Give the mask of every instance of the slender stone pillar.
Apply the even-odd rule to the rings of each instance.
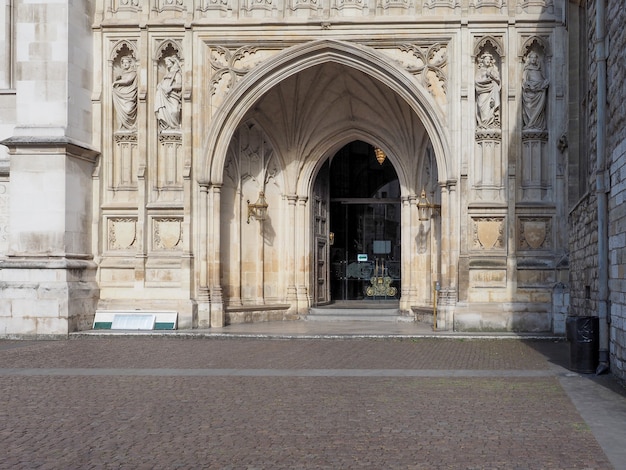
[[[411,235],[411,228],[413,224],[411,222],[411,208],[409,198],[403,197],[401,203],[401,241],[403,248],[401,252],[401,272],[400,309],[404,311],[410,311],[412,303],[409,286],[412,286],[412,275],[411,277],[413,252],[415,251],[415,243]]]
[[[288,227],[290,227],[292,231],[291,235],[292,239],[287,248],[287,269],[288,275],[287,284],[287,301],[294,302],[297,300],[296,275],[296,270],[295,255],[296,245],[299,233],[295,223],[296,217],[296,210],[297,196],[293,195],[287,196],[288,208]]]
[[[296,235],[297,283],[297,292],[298,314],[306,314],[310,305],[308,286],[309,270],[308,266],[310,247],[309,240],[310,242],[309,227],[308,198],[300,196],[296,210]]]
[[[241,260],[243,219],[247,212],[247,204],[243,199],[242,191],[239,187],[236,191],[236,201],[238,201],[234,208],[235,220],[242,221],[231,228],[231,244],[235,245],[235,249],[231,249],[230,269],[229,267],[230,276],[228,280],[229,290],[225,295],[227,299],[226,301],[228,306],[239,306],[243,305],[242,294],[242,264]]]
[[[265,302],[264,298],[265,268],[265,264],[264,247],[265,243],[264,238],[264,221],[262,220],[255,221],[258,226],[257,230],[258,230],[255,242],[256,246],[256,266],[255,271],[256,284],[255,301],[257,305],[263,305]]]
[[[460,250],[460,239],[459,235],[460,231],[460,202],[458,199],[458,191],[456,191],[456,182],[448,182],[447,187],[447,194],[448,192],[447,202],[449,218],[448,217],[449,228],[448,233],[451,241],[455,240],[455,244],[449,243],[448,247],[449,253],[449,263],[450,268],[448,273],[449,287],[456,292],[458,285],[458,266]]]
[[[225,315],[220,276],[221,272],[221,229],[220,225],[221,219],[221,208],[220,206],[221,186],[214,184],[211,188],[211,197],[212,209],[210,217],[213,222],[210,228],[210,237],[212,241],[211,259],[209,260],[210,286],[211,300],[210,298],[211,310],[211,316],[210,327],[221,327],[225,326]]]
[[[210,327],[210,296],[208,284],[208,248],[207,243],[209,214],[208,210],[209,188],[209,183],[205,181],[199,183],[199,210],[197,216],[199,221],[198,240],[199,263],[198,272],[198,291],[197,295],[198,311],[198,328],[206,328]]]
[[[420,303],[418,288],[416,284],[419,277],[419,267],[420,247],[418,246],[419,240],[418,236],[420,225],[423,223],[419,221],[419,218],[417,206],[418,200],[417,196],[413,195],[409,197],[408,204],[408,219],[411,225],[410,232],[410,237],[412,249],[410,255],[411,264],[409,274],[410,283],[407,291],[410,304],[415,305]]]

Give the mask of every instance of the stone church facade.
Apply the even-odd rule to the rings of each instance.
[[[564,331],[569,305],[569,233],[580,229],[568,217],[586,148],[571,136],[582,134],[584,111],[576,107],[584,93],[578,70],[586,7],[562,0],[103,0],[78,2],[3,0],[0,97],[1,179],[0,335],[60,335],[91,328],[96,311],[177,311],[179,328],[219,328],[228,323],[303,319],[312,307],[339,300],[393,301],[408,319],[432,310],[437,295],[439,329],[466,331]]]

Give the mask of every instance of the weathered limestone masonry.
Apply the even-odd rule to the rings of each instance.
[[[178,328],[217,327],[233,322],[299,319],[328,294],[330,236],[325,205],[329,187],[322,168],[345,146],[358,140],[383,151],[398,177],[401,228],[401,286],[397,300],[403,315],[433,309],[433,285],[440,285],[438,327],[458,330],[563,331],[568,304],[567,222],[570,154],[568,149],[569,65],[568,21],[580,7],[565,0],[222,0],[109,0],[65,2],[15,0],[8,19],[12,56],[3,60],[13,67],[6,80],[2,104],[15,112],[14,122],[0,122],[10,159],[8,220],[9,238],[1,265],[1,334],[60,334],[87,327],[95,311],[165,310],[178,312]],[[419,211],[422,190],[433,205],[427,219]],[[248,204],[265,200],[267,212],[262,218]]]
[[[0,85],[3,89],[3,107],[14,107],[6,114],[15,120],[3,123],[4,141],[10,160],[10,184],[2,184],[5,205],[2,206],[3,234],[9,226],[8,240],[3,240],[4,255],[0,263],[0,335],[66,335],[70,331],[89,327],[97,301],[96,265],[93,261],[90,230],[92,186],[91,177],[98,152],[92,148],[91,105],[93,75],[91,29],[93,10],[89,2],[18,1],[3,2],[2,16],[4,31]]]

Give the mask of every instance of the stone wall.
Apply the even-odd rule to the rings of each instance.
[[[622,0],[609,0],[607,9],[609,44],[607,64],[608,88],[607,92],[608,112],[607,143],[607,154],[609,155],[610,189],[608,204],[609,208],[609,279],[610,305],[609,309],[611,321],[610,338],[610,358],[613,372],[623,378],[626,377],[626,271],[626,192],[626,105],[624,87],[626,76],[626,32],[623,27],[626,20],[626,14]]]
[[[611,329],[610,330],[610,359],[614,373],[626,377],[626,281],[625,277],[626,263],[626,206],[625,202],[626,196],[626,139],[612,152],[612,158],[610,170],[611,190],[609,197],[609,280]],[[622,42],[621,49],[626,45]]]
[[[624,203],[626,196],[626,106],[623,83],[626,76],[626,33],[623,27],[626,16],[621,0],[608,0],[606,16],[607,52],[607,106],[606,157],[610,181],[608,197],[609,303],[610,360],[612,372],[622,378],[626,376],[626,333],[624,308],[626,304],[626,283],[624,279],[626,259],[626,207]],[[582,158],[588,158],[587,193],[570,213],[570,272],[571,298],[570,315],[598,315],[598,261],[598,233],[597,198],[595,180],[597,171],[603,171],[598,167],[597,150],[597,99],[598,79],[595,45],[596,41],[596,2],[587,2],[586,19],[588,57],[585,105],[588,134],[587,152],[581,151]]]
[[[569,220],[570,246],[570,315],[581,316],[597,314],[598,274],[597,267],[598,263],[597,252],[597,199],[595,193],[588,193],[571,212]]]
[[[609,155],[626,139],[626,105],[624,87],[626,79],[626,31],[624,27],[626,20],[626,12],[623,2],[618,0],[609,0],[606,17],[610,20],[607,26],[607,34],[610,36],[607,62],[608,90],[607,98],[609,115],[609,122],[607,132],[608,147]]]
[[[597,199],[595,191],[595,177],[596,95],[597,76],[596,72],[594,44],[595,26],[595,16],[594,2],[589,3],[586,13],[581,11],[581,15],[585,17],[585,23],[580,25],[578,45],[572,41],[573,55],[587,59],[587,63],[581,61],[577,66],[588,71],[588,76],[582,79],[577,90],[569,91],[579,95],[582,102],[580,108],[572,110],[570,118],[570,131],[574,131],[571,123],[573,119],[579,119],[583,123],[575,128],[583,135],[573,135],[569,139],[580,144],[576,149],[570,146],[572,160],[580,159],[580,163],[570,161],[570,168],[576,168],[577,174],[570,173],[570,201],[575,201],[569,215],[570,287],[570,305],[569,314],[576,316],[597,315],[598,282],[597,235]],[[578,111],[585,116],[575,116]],[[572,9],[578,8],[572,4]]]

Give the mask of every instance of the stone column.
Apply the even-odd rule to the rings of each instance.
[[[309,272],[308,259],[310,234],[309,233],[309,223],[310,215],[308,210],[307,197],[299,197],[296,212],[296,254],[297,264],[296,268],[297,272],[297,292],[298,314],[306,314],[310,305],[308,287]]]
[[[208,205],[209,193],[209,183],[205,181],[198,183],[199,187],[199,208],[196,214],[198,222],[198,252],[199,256],[198,277],[198,290],[197,294],[198,310],[198,328],[206,328],[210,327],[210,297],[208,283],[208,248],[207,244],[209,211]]]
[[[247,204],[243,199],[241,188],[235,189],[235,199],[237,202],[234,208],[235,216],[235,220],[240,222],[231,225],[231,245],[235,245],[236,249],[231,249],[230,259],[228,259],[230,276],[227,282],[229,285],[229,291],[226,295],[227,299],[226,303],[230,306],[239,306],[243,305],[242,296],[242,258],[241,254],[243,239],[242,232],[244,215],[247,215]]]
[[[293,302],[297,300],[296,275],[295,250],[298,237],[298,232],[295,221],[296,219],[296,210],[297,196],[293,195],[287,196],[288,207],[287,209],[288,225],[291,229],[290,235],[292,238],[289,242],[287,248],[287,270],[288,274],[287,283],[287,300]]]
[[[450,183],[441,187],[441,271],[441,289],[439,293],[438,306],[439,313],[437,328],[452,330],[454,318],[454,311],[458,294],[458,270],[460,241],[459,232],[459,207],[460,203],[457,199],[456,184]]]
[[[408,289],[408,297],[411,305],[415,305],[419,303],[419,291],[417,286],[419,277],[419,268],[420,248],[418,244],[419,239],[418,235],[419,227],[423,223],[419,221],[419,216],[417,207],[418,197],[414,195],[410,195],[408,201],[409,219],[408,219],[411,225],[410,234],[411,245],[412,249],[410,255],[411,262],[409,275],[410,283]]]
[[[221,186],[215,185],[211,187],[211,208],[209,215],[212,222],[210,227],[209,236],[212,241],[209,264],[211,318],[210,327],[221,327],[225,326],[225,315],[220,277],[221,271],[221,226],[221,209],[220,204]]]
[[[448,195],[447,200],[449,220],[448,218],[449,228],[448,232],[450,240],[456,240],[456,244],[448,243],[450,269],[448,273],[449,287],[456,292],[458,285],[458,265],[460,250],[460,238],[458,235],[460,231],[459,222],[460,224],[460,203],[456,189],[456,182],[447,182],[447,191]]]
[[[408,197],[403,197],[401,203],[401,241],[403,248],[401,254],[401,281],[402,283],[400,293],[400,309],[406,311],[410,311],[412,304],[412,300],[410,292],[410,286],[412,286],[412,278],[411,274],[412,268],[412,261],[415,249],[415,244],[411,235],[411,208]]]
[[[257,220],[258,230],[255,243],[256,247],[256,264],[255,270],[256,286],[255,301],[257,305],[262,305],[265,303],[264,296],[264,284],[265,264],[264,247],[265,243],[264,238],[264,220]]]

